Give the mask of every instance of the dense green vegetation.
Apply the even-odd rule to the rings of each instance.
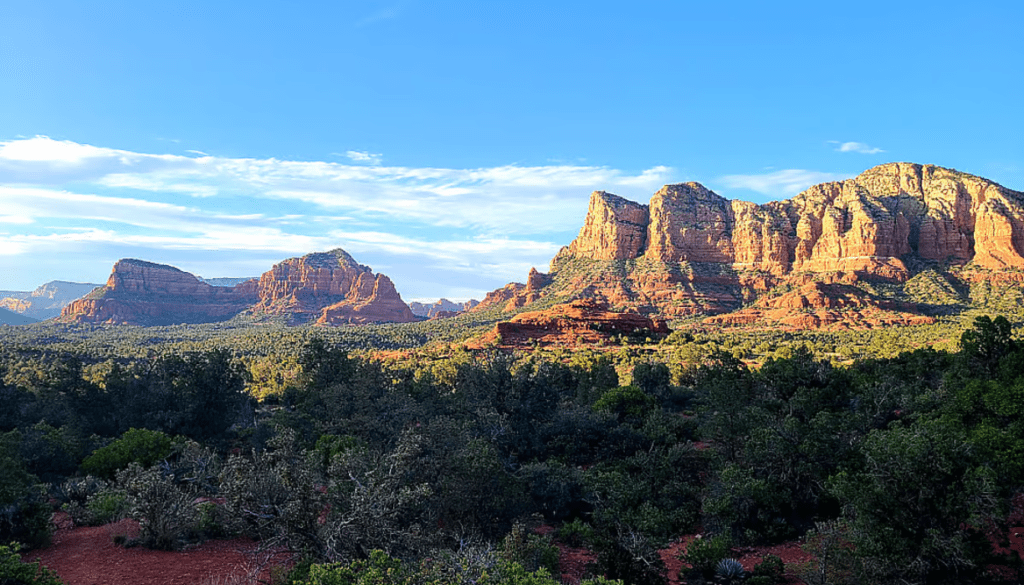
[[[657,550],[685,533],[705,535],[688,553],[689,581],[776,583],[779,563],[769,558],[750,576],[730,561],[732,547],[803,539],[819,560],[803,569],[810,583],[975,583],[998,581],[993,565],[1012,580],[1024,578],[1018,557],[998,554],[992,545],[1024,520],[1024,350],[1007,319],[979,317],[963,335],[945,323],[954,353],[926,347],[868,357],[831,341],[828,333],[793,340],[780,333],[748,338],[700,333],[676,334],[658,346],[624,346],[592,351],[476,352],[419,349],[386,359],[354,355],[341,332],[235,324],[212,327],[191,342],[173,338],[172,328],[150,329],[97,330],[61,341],[13,336],[0,353],[0,542],[45,543],[53,497],[80,523],[102,523],[128,515],[143,521],[138,545],[173,549],[201,539],[243,534],[302,555],[292,583],[550,583],[557,572],[549,540],[524,528],[542,522],[554,525],[563,538],[588,546],[598,554],[594,574],[631,583],[662,583],[665,570]],[[894,329],[863,338],[897,343],[911,334]],[[149,346],[136,340],[142,335],[167,337]]]

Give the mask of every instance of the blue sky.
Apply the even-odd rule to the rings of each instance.
[[[1019,40],[1024,2],[860,2],[429,2],[416,0],[331,2],[40,2],[7,4],[0,19],[0,290],[29,290],[51,279],[104,282],[114,261],[127,256],[171,264],[205,277],[258,275],[283,258],[339,247],[393,280],[405,300],[476,297],[540,268],[579,231],[591,190],[603,189],[644,203],[664,183],[698,180],[726,197],[762,202],[791,196],[815,182],[849,177],[883,162],[908,161],[954,167],[1024,191],[1024,45]]]

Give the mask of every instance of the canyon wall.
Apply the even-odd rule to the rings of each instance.
[[[908,270],[903,258],[915,255],[925,260],[972,264],[985,269],[1024,268],[1024,195],[984,179],[937,166],[893,163],[875,167],[852,179],[815,185],[790,200],[760,204],[728,200],[695,182],[665,186],[654,195],[648,207],[599,191],[592,194],[587,217],[578,237],[558,254],[560,260],[575,257],[597,260],[641,258],[662,262],[728,263],[738,270],[757,270],[771,273],[847,271],[896,280],[906,279]]]

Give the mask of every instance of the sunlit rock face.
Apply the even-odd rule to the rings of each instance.
[[[360,265],[341,249],[284,260],[259,278],[243,282],[231,287],[212,286],[177,268],[133,259],[122,260],[116,263],[106,285],[64,308],[61,318],[67,321],[148,325],[221,321],[245,313],[255,316],[283,316],[288,322],[331,324],[386,322],[407,322],[416,320],[388,277],[374,274],[368,267]]]
[[[577,298],[594,298],[618,308],[670,318],[729,313],[751,305],[779,286],[877,281],[903,285],[925,264],[943,272],[949,269],[1002,273],[1024,268],[1024,195],[982,178],[937,166],[890,162],[873,168],[852,179],[815,185],[791,199],[760,204],[728,200],[697,183],[669,184],[655,193],[647,206],[601,191],[593,192],[580,235],[554,257],[545,287],[510,285],[488,296],[507,310],[523,307],[554,293],[567,301]],[[907,305],[889,305],[869,295],[858,302],[875,304],[883,311],[906,313],[906,317],[874,315],[864,323],[919,322],[924,318]],[[848,303],[842,307],[789,307],[790,311],[829,310],[835,315],[852,310],[850,290],[829,288],[807,291],[811,300],[834,296]]]

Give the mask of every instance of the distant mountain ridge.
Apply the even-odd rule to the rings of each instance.
[[[229,277],[205,278],[199,276],[195,277],[200,281],[214,286],[227,287],[232,287],[247,281],[258,279],[258,277]]]
[[[594,191],[580,235],[552,259],[548,275],[532,270],[526,285],[513,283],[491,293],[475,310],[498,306],[509,311],[546,299],[546,305],[587,297],[619,310],[678,320],[702,319],[705,324],[798,328],[883,326],[929,322],[932,314],[971,302],[967,297],[933,303],[919,297],[921,288],[937,287],[957,291],[970,289],[972,282],[996,278],[1004,282],[1024,282],[1024,194],[972,175],[932,165],[890,163],[872,168],[852,179],[815,185],[791,199],[763,204],[727,200],[697,182],[664,186],[646,206],[602,191]]]
[[[101,285],[97,284],[69,282],[56,280],[44,284],[31,291],[0,291],[0,308],[29,317],[34,321],[53,318],[58,316],[63,308],[72,301],[82,297]]]
[[[480,303],[474,299],[460,303],[455,302],[442,298],[433,303],[410,302],[409,306],[414,315],[421,317],[434,318],[444,313],[449,313],[453,314],[463,312],[471,309]]]
[[[283,260],[258,279],[250,279],[231,286],[214,286],[174,267],[135,259],[122,259],[115,264],[106,285],[65,307],[60,317],[62,321],[148,325],[158,325],[223,321],[240,314],[256,316],[281,316],[291,323],[312,323],[330,325],[384,322],[408,322],[417,320],[398,294],[389,278],[382,274],[374,275],[371,269],[358,263],[342,249]]]

